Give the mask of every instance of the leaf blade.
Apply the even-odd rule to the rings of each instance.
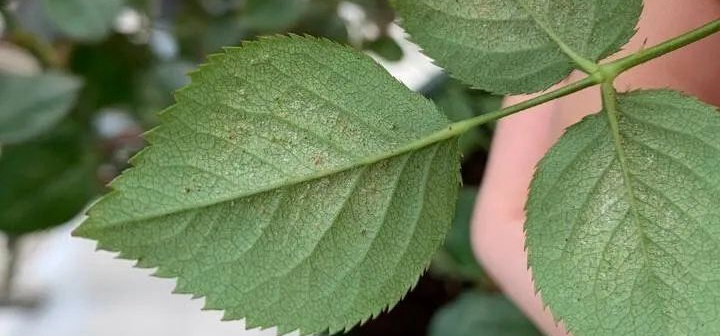
[[[111,33],[116,18],[125,3],[125,0],[43,0],[43,9],[48,18],[65,34],[75,39],[93,42],[102,39]]]
[[[715,172],[720,152],[720,140],[714,132],[720,131],[720,120],[715,109],[675,92],[659,90],[635,92],[618,96],[619,126],[622,148],[626,157],[629,181],[625,178],[606,117],[601,115],[591,116],[570,129],[539,166],[528,204],[527,245],[537,287],[558,318],[564,319],[569,329],[576,334],[614,335],[618,333],[630,335],[687,333],[701,335],[715,335],[720,328],[713,307],[720,299],[714,292],[714,282],[720,275],[712,268],[716,256],[718,214],[715,204],[720,194],[720,179]],[[558,273],[562,269],[576,271]]]
[[[132,160],[134,167],[111,184],[115,190],[95,205],[75,235],[97,239],[101,248],[120,252],[120,257],[139,260],[139,267],[158,267],[158,276],[178,278],[177,292],[206,296],[206,309],[224,309],[226,320],[247,317],[249,326],[279,326],[282,332],[299,328],[304,332],[347,329],[392,305],[412,286],[440,244],[451,221],[457,189],[458,152],[457,138],[436,134],[448,124],[445,118],[430,102],[403,87],[366,56],[324,40],[294,36],[270,38],[226,50],[226,54],[212,57],[210,63],[191,75],[193,83],[177,94],[178,104],[161,114],[164,123],[148,135],[151,145]]]
[[[542,335],[527,318],[511,302],[501,295],[493,295],[470,291],[462,294],[454,301],[444,307],[434,316],[430,326],[429,336],[516,336],[537,336]]]
[[[74,104],[81,85],[80,80],[71,76],[55,73],[48,73],[30,76],[1,73],[0,78],[0,143],[16,143],[28,140],[39,135],[55,126],[70,110]],[[33,92],[33,95],[27,95],[27,92]]]
[[[496,93],[506,94],[529,93],[543,90],[567,76],[573,68],[593,68],[593,63],[617,51],[635,33],[634,28],[642,8],[642,0],[622,1],[618,0],[606,1],[575,1],[523,0],[519,1],[499,0],[394,0],[394,6],[402,18],[402,25],[425,52],[457,78],[475,87]]]
[[[23,143],[4,146],[0,162],[0,206],[3,210],[0,214],[0,231],[11,234],[20,235],[51,228],[67,222],[79,213],[87,204],[97,191],[94,179],[87,177],[94,175],[97,163],[94,155],[83,137],[79,136],[78,127],[71,123],[63,123],[41,137]]]

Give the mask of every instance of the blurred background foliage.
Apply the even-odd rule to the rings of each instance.
[[[141,134],[157,124],[156,113],[173,103],[172,92],[189,82],[186,74],[210,54],[221,52],[223,46],[233,46],[265,35],[295,33],[325,37],[366,51],[384,63],[399,62],[405,57],[401,43],[392,33],[395,15],[385,0],[0,0],[0,230],[7,235],[10,249],[14,250],[20,237],[65,223],[81,212],[127,164],[127,160],[143,146]],[[469,239],[470,221],[494,126],[490,125],[470,131],[461,139],[464,188],[459,196],[456,220],[445,245],[413,292],[392,311],[351,331],[351,335],[534,335],[538,334],[508,301],[503,298],[475,260]],[[459,120],[497,109],[501,98],[474,90],[443,75],[428,79],[420,92],[430,98],[453,120]],[[5,272],[9,281],[13,271],[11,265]],[[9,300],[9,289],[3,296]]]

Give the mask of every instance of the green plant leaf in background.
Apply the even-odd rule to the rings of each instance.
[[[325,40],[293,36],[262,39],[210,58],[210,63],[191,75],[192,84],[176,94],[178,103],[161,114],[162,125],[146,135],[151,145],[132,160],[134,166],[111,184],[114,190],[90,209],[88,218],[74,234],[98,240],[100,248],[120,252],[120,257],[137,260],[140,267],[158,267],[157,276],[178,278],[177,292],[206,297],[206,309],[225,309],[225,319],[247,318],[249,327],[278,325],[281,332],[299,329],[304,333],[344,330],[395,304],[417,280],[442,242],[452,220],[458,186],[459,156],[457,138],[434,142],[419,140],[447,126],[447,120],[429,101],[405,88],[366,55]]]
[[[394,0],[393,4],[401,17],[401,24],[410,34],[412,39],[453,76],[475,87],[499,94],[522,93],[541,91],[562,79],[581,63],[585,64],[603,58],[618,50],[635,32],[634,28],[642,8],[642,0],[571,0],[565,1],[543,0]]]
[[[442,274],[463,280],[474,281],[484,280],[485,274],[475,257],[473,251],[470,237],[471,231],[470,229],[475,202],[478,191],[477,188],[466,187],[460,190],[453,225],[448,233],[443,247],[434,258],[431,271],[437,274]]]
[[[502,97],[475,90],[470,90],[464,83],[451,79],[442,85],[441,89],[430,93],[429,96],[440,109],[451,121],[460,121],[474,117],[486,112],[490,112],[501,108]],[[461,152],[466,159],[480,149],[488,151],[490,144],[490,135],[482,128],[475,128],[463,134],[459,140]]]
[[[126,35],[115,34],[99,43],[93,44],[75,45],[69,59],[69,67],[74,74],[84,77],[84,86],[72,115],[79,120],[92,120],[99,110],[109,107],[130,107],[131,111],[139,112],[143,103],[138,93],[141,89],[143,77],[148,75],[154,65],[152,54],[146,45],[138,44],[134,42]]]
[[[172,98],[172,93],[185,85],[189,84],[189,78],[187,75],[194,69],[194,65],[187,61],[176,60],[157,63],[147,72],[139,82],[142,83],[136,87],[139,91],[138,95],[142,97],[141,112],[139,114],[144,124],[157,125],[157,111],[171,105],[174,102]]]
[[[364,48],[369,50],[379,56],[388,61],[394,62],[398,62],[402,60],[404,53],[401,46],[390,36],[380,36],[379,38],[373,41],[366,42]]]
[[[80,80],[72,76],[55,73],[47,73],[29,76],[6,73],[0,73],[0,143],[10,144],[27,140],[37,136],[49,130],[65,116],[74,104],[81,84]]]
[[[63,123],[50,132],[34,140],[20,144],[4,146],[0,166],[0,231],[17,235],[48,228],[65,223],[80,212],[97,190],[93,179],[95,164],[94,155],[90,152],[87,142],[76,128],[68,123]]]
[[[240,19],[242,23],[256,31],[269,32],[280,32],[289,28],[296,23],[303,17],[305,11],[309,8],[310,0],[247,0]]]
[[[542,335],[533,325],[514,305],[501,295],[485,294],[474,292],[466,292],[453,302],[442,308],[434,317],[430,326],[429,336],[538,336]]]
[[[537,288],[557,318],[563,319],[575,336],[648,335],[720,335],[720,239],[720,170],[720,116],[714,108],[673,91],[634,91],[618,96],[619,138],[615,142],[607,113],[590,116],[571,128],[541,162],[531,187],[526,227],[529,258]]]
[[[112,30],[116,19],[125,3],[125,0],[43,0],[43,9],[49,20],[53,22],[61,32],[72,38],[84,41],[88,41],[92,42],[100,40],[108,35]]]

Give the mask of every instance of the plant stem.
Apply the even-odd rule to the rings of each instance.
[[[648,61],[659,57],[698,41],[714,34],[720,32],[720,19],[717,19],[700,27],[652,47],[638,52],[607,64],[601,66],[602,69],[616,75],[626,71],[632,68]]]
[[[17,264],[19,257],[19,246],[20,236],[8,234],[6,239],[6,250],[7,254],[6,259],[6,265],[2,287],[2,291],[0,293],[0,298],[4,301],[9,302],[12,298],[13,284],[17,269]]]
[[[16,23],[13,14],[8,7],[8,4],[5,3],[5,1],[0,1],[0,20],[4,20],[5,27],[3,33],[11,32],[15,31],[16,27]]]
[[[29,33],[19,30],[17,30],[8,36],[9,40],[18,46],[27,50],[37,58],[44,67],[55,69],[59,69],[63,67],[63,62],[61,58],[55,50],[53,46],[46,43]]]
[[[598,79],[592,76],[588,76],[581,80],[544,94],[539,96],[514,105],[506,107],[502,109],[458,122],[447,128],[455,133],[460,134],[472,128],[522,111],[571,94],[585,89],[595,85],[599,84]]]

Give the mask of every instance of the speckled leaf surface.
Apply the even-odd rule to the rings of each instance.
[[[716,109],[675,92],[663,91],[641,91],[620,95],[618,100],[620,146],[615,146],[607,116],[603,113],[588,117],[570,129],[539,165],[527,205],[528,215],[526,226],[529,257],[537,288],[557,318],[564,320],[575,336],[710,335],[720,335],[720,177],[720,115]],[[621,154],[625,157],[625,165],[621,165]]]
[[[595,62],[618,50],[635,32],[634,28],[642,9],[642,0],[402,0],[394,0],[393,4],[401,17],[401,24],[428,55],[455,77],[475,87],[496,93],[526,93],[540,91],[559,81],[566,76],[576,67],[570,54]]]
[[[111,184],[114,190],[90,209],[88,218],[74,234],[98,240],[101,248],[119,252],[122,258],[136,259],[141,267],[158,267],[157,276],[178,278],[177,292],[206,297],[206,308],[224,310],[226,319],[247,318],[249,326],[278,326],[281,332],[299,329],[304,333],[344,330],[395,304],[413,285],[441,243],[452,220],[458,186],[459,152],[456,138],[418,145],[417,141],[447,126],[447,120],[432,103],[408,90],[365,55],[325,40],[297,36],[268,38],[227,49],[191,75],[193,83],[176,94],[177,104],[161,114],[162,124],[146,136],[151,145],[132,160],[134,166]]]

